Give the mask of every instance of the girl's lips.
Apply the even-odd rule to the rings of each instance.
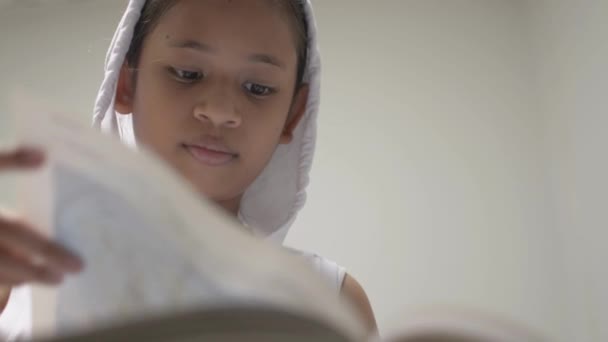
[[[237,158],[237,155],[226,151],[228,150],[222,147],[218,147],[195,145],[184,145],[187,151],[198,161],[206,165],[211,166],[222,166],[227,164]]]

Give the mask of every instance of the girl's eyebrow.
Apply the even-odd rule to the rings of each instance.
[[[180,40],[170,41],[169,46],[175,48],[180,48],[197,50],[197,51],[209,53],[214,53],[217,51],[208,45],[194,40],[186,39],[188,40]]]
[[[214,54],[217,53],[217,50],[207,44],[195,40],[189,39],[184,40],[174,40],[170,41],[168,45],[173,48],[188,49],[206,53]],[[271,55],[260,53],[254,53],[247,56],[247,61],[254,63],[262,63],[277,67],[281,69],[285,69],[285,64],[275,57]]]

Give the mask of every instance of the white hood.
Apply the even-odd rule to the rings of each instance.
[[[244,195],[239,216],[242,222],[251,228],[257,236],[267,237],[282,244],[289,229],[306,200],[306,191],[315,148],[316,134],[316,120],[320,99],[320,57],[317,45],[316,25],[311,4],[309,0],[304,2],[308,24],[308,58],[303,80],[310,85],[310,90],[306,113],[294,133],[294,140],[288,145],[280,145],[275,152],[269,164]],[[94,112],[94,126],[105,132],[117,134],[125,144],[135,145],[131,116],[117,114],[114,110],[116,88],[120,72],[132,39],[134,29],[146,0],[131,0],[115,33],[106,57],[105,74],[96,102]]]

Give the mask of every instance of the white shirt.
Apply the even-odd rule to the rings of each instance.
[[[32,327],[32,304],[31,289],[27,286],[23,286],[12,289],[7,305],[0,316],[0,341],[13,341],[19,339],[25,339],[30,338]]]

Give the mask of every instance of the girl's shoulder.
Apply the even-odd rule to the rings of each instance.
[[[367,295],[363,288],[356,279],[347,273],[345,268],[333,261],[317,254],[285,247],[295,254],[301,256],[311,263],[314,269],[318,271],[322,277],[326,279],[331,287],[339,294],[345,297],[352,302],[361,315],[365,322],[371,334],[377,332],[377,325],[374,313]]]

